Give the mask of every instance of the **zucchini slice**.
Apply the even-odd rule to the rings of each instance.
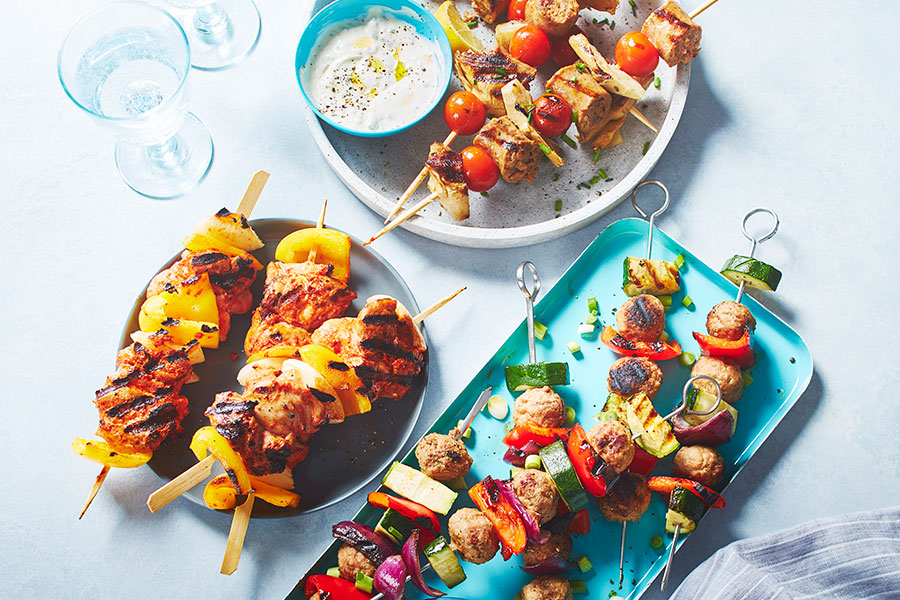
[[[726,410],[732,414],[732,436],[735,432],[738,419],[738,410],[728,403],[722,400],[718,410],[714,413],[706,415],[686,414],[683,419],[690,425],[698,426],[714,417],[719,412]],[[710,410],[715,406],[717,398],[714,394],[695,388],[690,396],[689,401],[692,410],[699,412],[705,412]]]
[[[394,509],[388,508],[383,515],[375,527],[375,531],[381,533],[393,541],[398,545],[402,545],[411,534],[416,525],[412,521]]]
[[[696,527],[696,523],[682,514],[669,508],[666,515],[666,520],[665,529],[666,533],[674,533],[676,525],[681,525],[680,533],[691,533]]]
[[[573,513],[588,505],[588,497],[577,475],[565,449],[561,441],[557,441],[541,449],[539,453],[545,469],[553,480],[562,499]]]
[[[466,576],[461,566],[457,557],[450,547],[447,541],[443,536],[439,536],[424,548],[424,553],[427,559],[436,573],[448,588],[452,588],[466,579]]]
[[[680,486],[676,485],[671,493],[668,507],[671,510],[681,514],[690,520],[696,522],[702,517],[706,510],[706,506],[701,498],[691,491]]]
[[[563,385],[569,385],[568,363],[538,363],[506,366],[505,373],[507,386],[510,392],[519,392],[536,387]]]
[[[415,501],[440,514],[447,514],[459,494],[446,486],[428,477],[416,469],[395,461],[383,479],[382,484],[389,489],[408,499]]]
[[[738,285],[743,281],[749,287],[769,291],[775,291],[782,277],[782,273],[777,268],[756,259],[740,255],[735,255],[727,261],[720,272],[729,280]]]

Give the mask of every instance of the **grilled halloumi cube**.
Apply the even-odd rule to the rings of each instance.
[[[632,257],[626,257],[623,266],[623,289],[628,296],[636,296],[642,294],[648,294],[656,296],[669,296],[679,291],[680,287],[680,275],[678,270],[672,262],[661,260],[654,260]]]

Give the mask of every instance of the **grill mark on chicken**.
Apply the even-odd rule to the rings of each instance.
[[[505,115],[506,111],[502,96],[502,87],[511,80],[518,79],[527,89],[537,73],[536,69],[511,57],[499,48],[498,46],[487,52],[481,52],[470,50],[456,54],[454,63],[457,74],[464,87],[479,98],[484,103],[488,113],[497,116]]]
[[[384,324],[396,324],[400,322],[399,317],[395,314],[374,314],[370,315],[367,315],[361,319],[365,324],[377,325]]]
[[[416,353],[407,351],[398,346],[376,338],[368,338],[360,341],[360,347],[366,350],[381,352],[388,355],[406,360],[414,363],[420,367],[424,365],[424,361],[421,355]]]
[[[425,164],[429,167],[443,179],[453,183],[465,183],[465,179],[461,155],[451,150],[445,151],[431,152]]]
[[[174,404],[167,402],[151,409],[147,419],[127,425],[123,430],[128,434],[154,432],[159,429],[172,426],[172,422],[177,416],[177,411]]]
[[[232,414],[250,412],[257,406],[258,402],[254,401],[248,401],[244,400],[239,402],[220,402],[215,404],[206,411],[207,415],[211,414],[215,415],[226,414]]]
[[[665,9],[665,7],[660,7],[653,11],[653,15],[662,19],[675,26],[688,28],[690,25],[671,12]]]
[[[112,418],[118,418],[129,412],[148,405],[154,402],[155,398],[150,394],[139,396],[127,402],[116,405],[105,411],[106,415]]]
[[[310,391],[315,398],[321,402],[329,403],[335,401],[336,399],[335,397],[327,393],[320,390],[314,388],[310,388]]]
[[[350,367],[346,364],[342,362],[336,361],[329,361],[328,366],[333,369],[340,371],[345,371],[343,372],[349,371]]]
[[[204,252],[195,255],[190,259],[190,263],[195,266],[207,266],[211,264],[225,260],[229,260],[226,254],[218,252]]]

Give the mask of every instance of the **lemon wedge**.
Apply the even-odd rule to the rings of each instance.
[[[442,26],[448,38],[453,53],[468,50],[483,51],[483,45],[474,35],[467,25],[462,19],[452,0],[445,0],[434,13],[435,17]]]

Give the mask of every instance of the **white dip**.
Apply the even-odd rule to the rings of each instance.
[[[320,112],[341,125],[353,130],[377,132],[389,131],[409,123],[424,115],[434,105],[440,71],[437,57],[440,51],[438,45],[417,33],[414,26],[392,16],[383,14],[381,8],[371,8],[364,20],[339,25],[324,35],[312,52],[313,58],[306,68],[312,100]]]

